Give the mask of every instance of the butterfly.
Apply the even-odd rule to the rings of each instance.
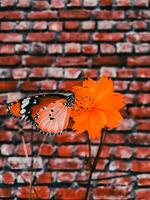
[[[48,94],[36,96],[33,96],[21,99],[17,101],[10,103],[7,104],[7,109],[10,114],[14,117],[16,117],[20,119],[28,121],[33,124],[36,128],[40,132],[45,134],[54,136],[63,133],[69,126],[71,127],[72,120],[70,119],[71,107],[73,106],[74,98],[74,94],[67,95],[52,93]]]

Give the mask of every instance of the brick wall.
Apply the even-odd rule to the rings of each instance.
[[[29,185],[31,173],[27,170],[27,166],[21,138],[17,131],[18,125],[18,121],[8,117],[5,108],[5,102],[15,100],[28,95],[48,92],[54,90],[69,90],[74,84],[78,84],[84,77],[88,77],[96,78],[102,73],[113,77],[116,90],[125,93],[127,104],[125,111],[125,119],[118,129],[108,132],[105,141],[102,154],[94,177],[99,179],[93,187],[91,199],[120,200],[132,199],[143,200],[150,200],[150,130],[150,49],[150,4],[149,0],[48,0],[1,0],[0,11],[0,119],[1,126],[0,129],[0,140],[1,152],[0,163],[0,199],[6,198],[11,199],[28,198],[29,194]],[[83,136],[77,137],[70,132],[66,137],[53,139],[48,138],[42,147],[40,153],[34,164],[34,168],[37,172],[33,181],[34,187],[39,199],[60,199],[83,199],[85,190],[85,185],[81,181],[86,180],[88,171],[85,171],[84,158],[88,153],[88,149],[86,145],[86,138]],[[23,123],[25,138],[29,155],[36,154],[43,137],[43,136],[35,132],[29,124]],[[114,179],[104,180],[100,180],[100,178],[130,174],[129,176]],[[30,145],[30,139],[31,133],[34,133],[33,143]],[[92,151],[94,155],[97,142],[94,141]]]

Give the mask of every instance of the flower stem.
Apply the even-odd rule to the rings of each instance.
[[[103,143],[104,138],[105,134],[103,129],[102,132],[102,133],[100,141],[96,155],[92,165],[92,167],[90,171],[89,180],[88,178],[87,188],[86,192],[85,199],[86,200],[88,199],[88,195],[90,190],[90,186],[92,178],[93,172],[95,171],[96,167],[97,164],[99,159],[99,155],[101,154]]]

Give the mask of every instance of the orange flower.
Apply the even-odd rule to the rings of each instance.
[[[95,139],[100,137],[101,135],[101,129],[106,127],[113,128],[117,127],[120,122],[122,119],[122,117],[119,111],[124,105],[124,98],[122,94],[114,92],[114,86],[112,80],[108,78],[103,76],[97,81],[90,79],[84,81],[82,86],[75,86],[73,87],[73,91],[75,95],[75,99],[71,115],[74,121],[73,129],[77,131],[77,133],[81,133],[85,131],[87,131],[89,134],[90,139]]]

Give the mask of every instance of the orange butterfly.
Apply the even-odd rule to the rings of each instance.
[[[62,133],[65,129],[69,128],[69,125],[71,128],[72,121],[70,117],[71,108],[73,104],[74,100],[74,95],[72,94],[67,96],[67,95],[53,93],[49,94],[36,96],[33,96],[21,99],[15,102],[9,103],[7,104],[8,112],[14,117],[15,117],[31,122],[39,131],[48,135],[57,135]]]

